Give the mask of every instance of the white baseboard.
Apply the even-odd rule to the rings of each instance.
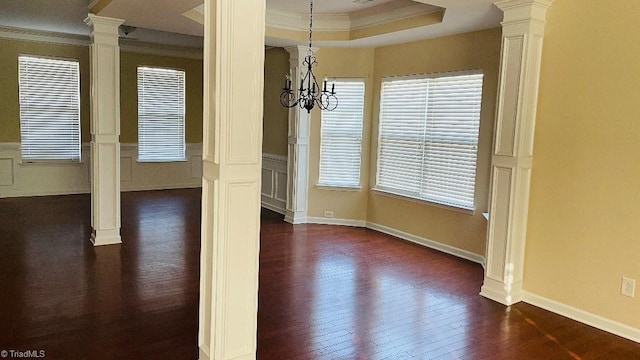
[[[336,225],[356,227],[366,227],[366,220],[340,219],[336,218],[314,217],[307,217],[307,223],[313,224],[332,225]]]
[[[121,192],[149,191],[160,190],[186,189],[195,188],[200,188],[203,186],[200,184],[187,183],[183,184],[179,184],[157,185],[140,185],[128,187],[121,185]]]
[[[286,210],[283,208],[281,208],[272,204],[262,201],[261,206],[264,208],[283,215],[286,215]]]
[[[640,329],[629,326],[600,316],[538,295],[523,290],[523,301],[530,304],[558,314],[585,324],[636,342],[640,343]]]
[[[379,224],[371,222],[367,222],[366,225],[367,228],[381,232],[390,235],[421,245],[452,255],[477,263],[484,267],[485,261],[485,257],[465,250],[448,245],[428,239]]]
[[[19,191],[14,192],[10,191],[5,193],[0,194],[0,198],[6,198],[29,197],[52,196],[68,195],[83,194],[90,194],[90,188],[70,188],[72,189],[56,190],[51,190],[41,191],[37,190]]]
[[[329,225],[336,225],[358,227],[365,227],[369,229],[377,231],[411,242],[436,250],[465,259],[479,264],[485,266],[485,257],[465,250],[441,243],[379,224],[362,220],[344,219],[317,217],[307,217],[306,223]]]

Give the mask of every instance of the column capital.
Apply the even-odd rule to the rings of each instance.
[[[295,67],[299,66],[299,65],[306,55],[309,49],[308,45],[297,45],[293,46],[283,47],[290,55],[290,66]],[[311,47],[311,51],[315,54],[319,49],[318,47]]]
[[[552,4],[554,0],[503,0],[494,3],[494,5],[504,12],[504,18],[502,25],[504,26],[526,22],[533,22],[544,23],[546,20],[546,11]]]
[[[125,20],[121,19],[98,16],[90,13],[84,21],[92,30],[90,36],[95,42],[106,43],[114,43],[114,45],[118,45],[119,26],[123,24]]]

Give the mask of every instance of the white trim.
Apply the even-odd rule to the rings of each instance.
[[[263,153],[262,155],[262,159],[265,160],[269,160],[274,161],[281,162],[286,164],[288,158],[287,157],[287,156],[280,155],[268,153]]]
[[[439,12],[445,9],[436,6],[418,2],[398,0],[352,12],[348,15],[351,22],[351,30],[375,26],[428,14]]]
[[[444,77],[452,77],[470,75],[480,75],[485,73],[482,69],[468,69],[466,70],[448,71],[440,72],[422,73],[418,73],[406,75],[396,75],[386,76],[381,79],[382,82],[389,81],[405,80],[424,79],[436,79]]]
[[[479,264],[484,267],[485,259],[483,256],[455,247],[438,242],[412,234],[379,224],[367,221],[366,224],[367,228],[400,238],[423,246],[465,259]]]
[[[290,12],[272,9],[266,9],[266,24],[270,27],[274,27],[287,30],[300,31],[306,26],[308,27],[308,22],[303,21],[301,14]]]
[[[288,210],[287,210],[285,214],[285,216],[284,221],[294,225],[302,224],[306,224],[307,222],[307,218],[306,214],[302,212],[296,213],[292,211]]]
[[[382,189],[373,187],[371,190],[373,194],[378,195],[394,198],[405,201],[408,201],[444,209],[469,215],[475,215],[476,209],[469,209],[461,208],[450,205],[438,203],[429,200],[416,197],[407,194],[403,194],[389,190]]]
[[[65,195],[90,193],[91,185],[89,180],[90,166],[90,148],[88,143],[82,143],[82,162],[53,162],[21,163],[20,148],[20,143],[0,143],[0,159],[13,159],[12,175],[10,175],[14,180],[12,185],[3,185],[0,189],[0,198]],[[120,160],[124,167],[121,173],[121,192],[189,188],[198,188],[202,186],[201,171],[202,143],[187,143],[188,162],[148,163],[131,162],[137,156],[137,143],[121,143],[120,148]],[[156,177],[159,172],[167,175],[163,177]],[[125,166],[127,160],[131,163]]]
[[[122,188],[120,192],[150,191],[161,190],[184,189],[201,188],[202,184],[198,184],[188,183],[176,183],[178,184],[158,185],[142,185],[128,186]]]
[[[542,296],[525,291],[522,291],[523,301],[530,304],[544,309],[569,318],[599,329],[636,342],[640,343],[640,329],[629,326],[577,308],[568,305]]]
[[[284,175],[285,180],[287,177],[287,157],[285,156],[267,153],[262,153],[262,162],[261,169],[263,178],[266,170],[267,173],[268,171],[267,180],[261,182],[261,203],[263,207],[282,214],[286,214],[286,199],[282,198],[281,194],[286,197],[286,193],[287,181],[279,181],[280,175]]]
[[[337,191],[358,192],[362,191],[362,187],[360,186],[344,186],[332,185],[316,183],[316,188],[320,190]]]
[[[307,217],[307,223],[312,224],[331,225],[335,225],[355,227],[366,227],[367,223],[365,220],[343,219],[334,218],[316,217]]]
[[[203,59],[203,50],[199,48],[165,45],[143,42],[134,42],[131,40],[121,39],[120,44],[120,48],[122,52],[125,52],[141,54],[147,54],[161,56],[183,58],[201,60]]]
[[[318,14],[314,15],[314,31],[350,31],[379,25],[443,11],[444,9],[436,6],[407,0],[397,0],[394,1],[344,14]],[[282,29],[296,31],[308,31],[309,22],[308,13],[298,13],[281,10],[271,9],[267,9],[266,14],[266,26]]]
[[[67,45],[89,47],[91,43],[90,37],[86,35],[79,35],[17,28],[0,26],[0,39],[4,39]],[[199,48],[177,46],[157,44],[120,39],[120,49],[124,52],[162,56],[192,59],[203,59],[203,50]]]
[[[420,245],[451,255],[479,264],[484,268],[485,266],[485,260],[484,256],[462,249],[425,238],[399,230],[373,222],[363,220],[315,217],[308,217],[302,221],[304,219],[295,219],[299,222],[293,222],[289,217],[285,217],[285,221],[294,224],[301,224],[306,223],[310,224],[335,225],[357,227],[362,227],[389,235],[407,241]]]
[[[0,26],[0,39],[20,40],[25,41],[49,43],[80,46],[88,47],[90,44],[90,40],[89,36],[83,35],[68,34],[56,32],[51,32],[35,30],[10,27]]]
[[[288,30],[297,31],[308,31],[309,21],[308,13],[302,14],[280,10],[271,9],[267,9],[266,14],[266,20],[267,26]],[[315,14],[313,27],[315,31],[349,31],[351,27],[350,18],[348,14]]]
[[[279,207],[273,204],[269,203],[263,201],[260,206],[271,211],[284,215],[286,214],[286,209]]]

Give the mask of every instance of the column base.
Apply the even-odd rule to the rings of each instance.
[[[299,224],[303,224],[307,223],[307,216],[306,212],[296,212],[298,213],[288,210],[287,209],[285,216],[284,221],[294,225]]]
[[[197,360],[210,360],[209,356],[207,354],[200,345],[199,350],[199,359]]]
[[[118,244],[122,243],[121,237],[118,228],[113,230],[93,230],[91,235],[90,240],[94,246],[98,246]]]
[[[507,306],[515,304],[522,301],[522,282],[516,283],[508,284],[485,277],[483,285],[481,289],[480,295],[484,297],[492,300]]]

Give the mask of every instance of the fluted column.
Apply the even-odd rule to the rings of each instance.
[[[92,29],[91,34],[92,42],[90,48],[91,70],[91,178],[92,228],[91,241],[95,246],[121,243],[120,229],[121,225],[120,204],[120,145],[119,141],[120,131],[120,52],[118,42],[118,28],[124,21],[120,19],[107,18],[90,14],[85,21]]]
[[[489,209],[490,213],[487,238],[485,279],[481,290],[481,295],[507,305],[522,301],[524,255],[526,235],[534,135],[537,103],[539,78],[546,12],[553,0],[508,0],[495,3],[504,13],[501,62],[497,111],[492,162],[492,177]]]
[[[199,360],[256,359],[256,351],[260,210],[260,197],[263,100],[265,0],[206,0],[204,8],[205,27],[204,70],[202,225],[199,327]]]

